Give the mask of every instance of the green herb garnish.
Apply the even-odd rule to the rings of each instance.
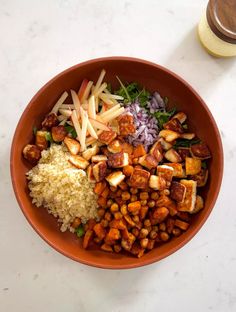
[[[191,145],[197,144],[201,142],[201,140],[197,139],[187,140],[189,139],[177,139],[175,145],[174,143],[173,148],[178,149],[176,148],[184,147],[188,148],[192,146]]]
[[[50,132],[46,132],[45,135],[46,140],[50,142],[51,143],[53,143],[54,142],[52,138],[52,136]]]
[[[182,127],[182,128],[186,130],[187,128],[188,130],[188,125],[187,124],[183,124]]]
[[[168,122],[171,117],[175,114],[176,110],[176,108],[174,108],[169,111],[165,112],[158,111],[153,114],[153,116],[157,119],[159,128],[163,128],[164,123]]]
[[[77,134],[74,127],[69,125],[65,125],[65,128],[68,133],[72,135],[71,136],[72,138],[76,138],[77,136]]]
[[[84,230],[83,225],[79,225],[79,227],[75,229],[75,233],[76,233],[78,237],[80,237],[84,236],[85,231]]]
[[[33,133],[36,137],[36,134],[38,130],[36,126],[34,126],[33,129]]]
[[[147,90],[140,88],[140,86],[135,82],[128,84],[124,85],[122,81],[120,80],[118,76],[117,77],[117,78],[121,86],[116,92],[115,90],[115,94],[122,96],[124,99],[124,104],[128,104],[132,103],[136,100],[138,99],[141,107],[145,107],[150,97],[150,93]]]
[[[201,165],[202,169],[207,169],[207,165],[206,161],[202,161]]]

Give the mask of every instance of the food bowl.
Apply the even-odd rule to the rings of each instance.
[[[172,72],[163,67],[147,61],[126,57],[107,57],[92,60],[76,65],[64,71],[49,81],[32,99],[23,113],[16,128],[11,150],[11,176],[16,198],[26,218],[38,234],[52,247],[64,255],[76,261],[89,265],[101,268],[118,269],[124,269],[138,267],[158,261],[168,256],[186,244],[200,229],[208,217],[213,208],[219,192],[223,171],[223,151],[219,131],[212,115],[204,102],[188,83]],[[139,259],[125,254],[106,253],[100,250],[84,250],[80,239],[70,232],[62,233],[56,219],[43,208],[38,208],[31,203],[25,174],[31,167],[23,157],[22,152],[25,145],[33,139],[33,127],[39,125],[64,90],[78,89],[84,77],[96,80],[102,68],[107,69],[106,81],[110,82],[114,87],[118,86],[116,74],[124,81],[130,82],[135,81],[150,91],[158,91],[161,95],[169,97],[169,107],[176,107],[187,114],[190,127],[190,131],[194,132],[207,143],[212,154],[209,164],[209,179],[206,186],[199,193],[204,197],[205,203],[204,209],[194,216],[190,227],[186,232],[159,247],[152,250]]]

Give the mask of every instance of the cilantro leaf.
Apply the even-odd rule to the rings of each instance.
[[[189,139],[177,139],[175,144],[173,146],[174,149],[176,149],[180,147],[187,147],[187,148],[191,146],[192,145],[197,144],[201,142],[201,140],[197,139],[187,140]]]
[[[50,132],[46,132],[45,135],[46,140],[50,142],[51,143],[53,143],[54,142],[52,136]]]
[[[169,111],[165,112],[161,111],[158,111],[153,114],[153,116],[157,119],[159,128],[162,129],[164,124],[164,123],[168,122],[171,117],[175,114],[176,110],[176,108],[174,108]]]
[[[77,134],[74,127],[69,125],[65,125],[65,128],[68,133],[71,134],[72,138],[76,138],[77,136]]]

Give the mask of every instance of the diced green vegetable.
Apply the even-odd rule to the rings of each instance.
[[[36,126],[34,126],[33,129],[33,134],[36,135],[37,131],[38,130]]]
[[[189,139],[177,139],[175,145],[174,143],[173,148],[178,149],[176,148],[183,147],[187,147],[187,148],[191,146],[192,145],[197,144],[201,142],[201,140],[197,139],[187,140]]]
[[[45,135],[46,140],[50,142],[51,143],[53,143],[54,142],[52,138],[52,136],[50,132],[46,132]]]
[[[65,128],[68,133],[71,134],[72,138],[76,138],[77,136],[77,134],[74,127],[69,125],[65,125]]]
[[[75,233],[76,233],[78,237],[80,237],[84,236],[85,231],[84,230],[82,223],[80,226],[79,224],[79,227],[75,229]]]
[[[133,103],[136,99],[138,99],[141,107],[145,107],[150,97],[150,93],[146,90],[144,88],[140,88],[140,86],[135,82],[125,85],[123,83],[117,75],[117,78],[121,86],[116,92],[115,90],[115,94],[122,96],[124,99],[124,103],[127,104]]]

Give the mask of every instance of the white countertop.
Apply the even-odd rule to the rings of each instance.
[[[235,202],[236,150],[236,59],[216,59],[209,56],[202,48],[196,39],[196,26],[208,1],[170,0],[126,0],[87,0],[29,1],[0,0],[0,30],[1,34],[0,53],[0,93],[1,97],[0,128],[0,311],[27,311],[87,312],[94,311],[111,312],[175,311],[186,312],[213,311],[221,312],[236,311],[236,206]],[[9,174],[9,152],[12,138],[16,124],[25,107],[37,90],[51,78],[61,71],[82,61],[97,57],[112,55],[133,56],[146,59],[165,66],[182,76],[196,89],[206,102],[214,115],[222,135],[225,155],[225,167],[223,183],[216,206],[200,232],[183,248],[171,256],[158,263],[138,269],[119,271],[102,270],[85,266],[61,255],[48,246],[33,230],[24,217],[14,197]]]

